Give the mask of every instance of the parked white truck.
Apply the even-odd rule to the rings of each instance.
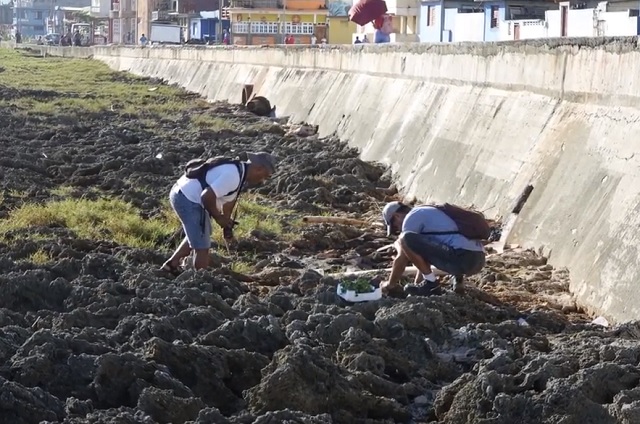
[[[157,43],[162,44],[181,44],[182,40],[181,33],[182,35],[182,27],[178,25],[173,24],[169,24],[151,23],[151,31],[149,41],[153,44]]]

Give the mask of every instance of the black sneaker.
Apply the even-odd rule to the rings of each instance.
[[[426,297],[434,295],[442,295],[442,290],[437,282],[432,282],[427,280],[423,280],[423,282],[419,284],[409,284],[405,285],[404,290],[407,295],[414,296],[424,296]]]
[[[464,279],[464,275],[458,275],[454,276],[453,281],[452,288],[455,293],[459,294],[463,294],[466,292],[465,287]]]

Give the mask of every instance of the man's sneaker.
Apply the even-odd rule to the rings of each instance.
[[[432,282],[427,280],[423,280],[423,282],[419,284],[409,284],[405,285],[404,290],[407,295],[414,296],[424,296],[426,297],[434,295],[442,295],[442,290],[437,282]]]
[[[464,279],[464,275],[458,275],[454,276],[453,281],[452,288],[454,292],[459,294],[463,294],[466,292],[465,287]]]

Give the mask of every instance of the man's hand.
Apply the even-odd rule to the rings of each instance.
[[[392,290],[397,287],[399,287],[399,284],[391,284],[390,281],[385,281],[381,283],[380,284],[379,286],[383,294],[388,294],[390,290]]]
[[[230,225],[229,225],[223,228],[223,236],[224,240],[228,242],[233,240],[234,237],[233,232],[233,227]]]
[[[223,215],[219,214],[217,214],[217,216],[212,215],[217,224],[224,230],[230,227],[231,223],[231,219]]]

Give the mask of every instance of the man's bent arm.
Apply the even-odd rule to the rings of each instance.
[[[400,242],[396,240],[395,242],[397,255],[393,262],[391,274],[389,278],[389,286],[393,286],[397,285],[400,281],[406,268],[409,263],[409,259],[404,255],[397,245]]]
[[[220,227],[225,227],[229,222],[227,218],[218,210],[216,202],[217,198],[214,191],[209,187],[202,192],[201,197],[202,203],[204,207],[214,219]]]
[[[232,201],[224,204],[223,207],[223,213],[224,217],[230,220],[231,218],[231,214],[235,205],[237,201],[237,197]]]

